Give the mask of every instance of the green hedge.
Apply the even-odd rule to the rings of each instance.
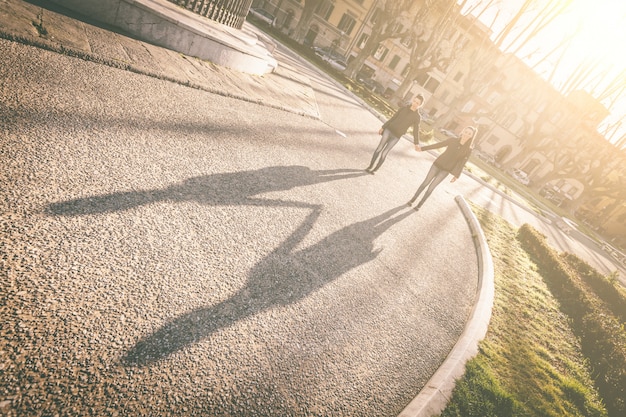
[[[600,299],[586,289],[577,273],[547,244],[546,237],[525,223],[519,230],[518,238],[526,251],[530,254],[550,289],[562,305],[562,310],[572,319],[574,332],[580,337],[583,354],[589,359],[596,385],[605,402],[609,416],[626,416],[626,332],[624,327]]]
[[[561,256],[577,273],[579,277],[591,287],[597,296],[601,298],[616,317],[622,322],[626,322],[626,292],[620,287],[618,283],[609,279],[587,263],[575,255],[568,253],[563,253]]]

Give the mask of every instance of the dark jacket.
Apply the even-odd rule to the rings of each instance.
[[[434,165],[450,173],[457,178],[459,177],[470,155],[473,148],[472,141],[468,141],[461,145],[459,138],[451,138],[435,144],[421,147],[422,151],[439,148],[446,146],[446,150],[435,159]]]
[[[413,126],[414,145],[419,145],[419,127],[421,120],[419,110],[412,111],[408,105],[399,109],[388,121],[383,124],[382,129],[388,129],[395,137],[400,137],[405,134],[410,126]]]

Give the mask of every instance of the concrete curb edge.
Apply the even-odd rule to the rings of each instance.
[[[397,417],[430,417],[438,415],[444,410],[451,397],[457,379],[464,374],[466,362],[478,353],[478,344],[486,335],[491,315],[494,298],[494,273],[493,260],[483,232],[477,219],[462,196],[458,195],[455,199],[468,223],[476,246],[478,261],[478,278],[477,297],[464,330],[449,354],[442,364],[420,392],[405,408]]]

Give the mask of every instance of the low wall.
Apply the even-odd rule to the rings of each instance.
[[[243,72],[262,75],[274,71],[277,66],[277,62],[265,46],[254,34],[235,29],[210,20],[164,0],[50,0],[55,3],[101,22],[120,29],[142,40],[186,54],[210,61],[216,64]]]

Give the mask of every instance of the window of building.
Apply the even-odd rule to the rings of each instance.
[[[402,78],[403,77],[406,77],[408,75],[410,68],[411,68],[410,63],[407,63],[403,69],[401,73]]]
[[[334,9],[334,2],[333,2],[329,0],[322,0],[320,4],[318,6],[316,10],[316,13],[324,19],[327,20],[329,19]]]
[[[319,32],[319,27],[315,24],[310,27],[305,36],[304,43],[305,45],[312,46],[314,42],[314,41],[317,36]]]
[[[574,198],[578,191],[578,188],[573,186],[570,186],[568,190],[567,189],[566,194],[573,198]]]
[[[461,111],[464,113],[468,113],[472,111],[472,110],[475,106],[475,103],[471,100],[469,100],[463,107]]]
[[[373,24],[375,24],[379,18],[381,11],[380,7],[379,9],[378,7],[371,16],[370,21]]]
[[[397,55],[394,55],[394,56],[391,60],[388,66],[391,69],[395,69],[399,62],[401,58]]]
[[[514,123],[516,119],[516,115],[514,114],[510,114],[504,119],[503,123],[502,123],[505,128],[509,128]]]
[[[416,82],[420,85],[424,86],[428,80],[429,76],[427,73],[421,72],[423,73],[417,74],[419,75],[415,78],[415,82]]]
[[[347,35],[349,35],[352,31],[356,23],[356,22],[355,18],[348,13],[345,13],[342,17],[337,27],[343,32]]]
[[[533,170],[540,165],[540,161],[538,159],[534,158],[528,162],[523,168],[523,171],[529,174],[533,172]]]
[[[497,92],[492,92],[487,99],[487,102],[490,104],[495,104],[495,103],[498,99],[500,96],[501,95]]]
[[[404,47],[409,48],[411,48],[413,45],[413,38],[411,35],[407,35],[409,36],[406,36],[401,39],[401,43]]]
[[[462,79],[463,75],[463,73],[459,71],[454,77],[454,81],[457,82],[458,82]]]
[[[377,49],[373,55],[373,57],[379,61],[383,61],[387,55],[389,51],[387,47],[383,45],[379,45],[378,49]]]
[[[362,49],[364,48],[366,44],[368,39],[369,39],[369,35],[367,34],[361,34],[361,35],[358,42],[357,43],[358,48]]]
[[[433,78],[429,77],[429,78],[424,86],[424,88],[428,91],[432,93],[434,93],[438,87],[439,87],[440,83],[439,81]]]
[[[293,9],[288,9],[287,12],[287,14],[284,21],[283,20],[282,27],[285,28],[289,28],[293,19],[295,14]]]

